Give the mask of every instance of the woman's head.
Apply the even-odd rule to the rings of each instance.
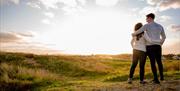
[[[142,27],[143,26],[142,23],[137,23],[134,27],[134,31],[136,31]]]
[[[134,27],[134,31],[136,31],[142,27],[144,25],[141,23],[137,23]],[[139,40],[141,38],[144,33],[143,31],[142,33],[141,33],[137,35],[136,36],[136,40]]]

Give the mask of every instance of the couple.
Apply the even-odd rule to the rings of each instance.
[[[160,82],[158,79],[156,66],[156,62],[157,62],[159,70],[160,76],[160,80],[162,81],[164,80],[163,71],[163,65],[161,59],[162,51],[161,46],[164,42],[166,38],[166,36],[163,27],[155,22],[154,23],[155,16],[153,13],[149,13],[151,14],[146,15],[146,19],[147,23],[148,24],[142,25],[142,23],[137,23],[134,28],[134,33],[132,33],[133,38],[132,39],[131,44],[133,48],[133,53],[132,64],[130,70],[128,81],[128,83],[132,83],[132,80],[135,69],[137,65],[138,61],[141,61],[139,62],[140,70],[140,82],[141,84],[145,84],[146,83],[144,80],[144,68],[146,60],[146,56],[148,56],[150,60],[152,72],[154,77],[153,82],[154,83],[159,84]]]

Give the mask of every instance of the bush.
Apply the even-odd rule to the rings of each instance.
[[[21,55],[17,55],[9,53],[0,53],[0,63],[3,62],[16,61],[26,60],[25,59],[25,57]]]

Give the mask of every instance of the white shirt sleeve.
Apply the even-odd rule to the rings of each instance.
[[[135,37],[133,37],[131,41],[131,45],[133,49],[135,38]]]
[[[132,32],[132,36],[135,36],[141,33],[147,29],[147,25],[142,26],[140,29],[139,29],[133,33]]]
[[[161,40],[161,46],[163,44],[166,38],[166,36],[163,28],[162,26],[161,37],[162,37]]]

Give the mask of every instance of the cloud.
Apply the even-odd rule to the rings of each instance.
[[[28,2],[27,5],[34,8],[41,9],[40,4],[40,2]]]
[[[85,5],[87,2],[87,0],[78,0],[76,1],[82,5]]]
[[[12,44],[8,43],[10,44],[1,44],[0,51],[11,52],[19,52],[26,53],[41,54],[62,54],[62,50],[54,50],[50,48],[48,48],[43,45],[42,44],[38,46],[39,45],[33,44]]]
[[[160,2],[162,0],[147,0],[147,3],[151,5],[154,5]]]
[[[162,11],[173,8],[174,9],[180,8],[180,0],[147,0],[147,2],[149,5],[153,5],[157,6],[160,11]]]
[[[54,13],[50,12],[45,12],[44,15],[50,18],[54,18],[55,14],[54,16]]]
[[[144,0],[138,0],[141,1],[146,1]]]
[[[28,42],[24,42],[16,43],[10,42],[12,43],[1,43],[0,51],[13,52],[21,52],[26,53],[41,54],[59,54],[63,51],[61,50],[56,50],[46,47],[46,45],[41,43]]]
[[[31,38],[35,36],[34,34],[36,33],[29,31],[26,32],[0,32],[0,51],[15,52],[23,52],[28,53],[43,54],[55,54],[60,53],[60,50],[54,50],[47,47],[46,48],[47,44],[40,43],[38,42],[34,42],[30,39],[27,40],[25,39],[30,37]]]
[[[135,7],[137,8],[132,8],[131,11],[136,12],[140,10],[140,8]]]
[[[55,9],[60,9],[64,11],[66,15],[67,14],[73,14],[77,13],[82,12],[86,9],[83,8],[83,5],[85,5],[87,0],[36,0],[34,1],[30,1],[26,4],[29,5],[31,7],[41,9],[45,7],[46,10],[49,11],[49,9],[53,9],[57,10]],[[55,16],[53,12],[45,12],[44,14],[50,18],[53,18]],[[42,21],[46,24],[49,24],[49,20],[44,20]]]
[[[171,18],[172,17],[165,15],[163,15],[159,17],[159,21],[162,22],[166,22],[170,20]]]
[[[57,3],[61,0],[38,0],[42,3],[41,4],[45,6],[47,10],[48,9],[50,8],[57,9],[58,8]]]
[[[117,4],[119,0],[96,0],[96,4],[102,6],[113,6]]]
[[[54,9],[58,9],[58,7],[59,9],[58,4],[61,3],[67,6],[74,7],[78,4],[77,3],[76,0],[39,0],[41,3],[42,4],[47,8],[45,9],[53,8]],[[82,1],[81,0],[81,2],[82,2]]]
[[[169,44],[169,42],[172,42],[170,41],[168,42],[168,44],[163,47],[163,52],[164,54],[180,54],[180,46],[179,46],[180,45],[180,41],[175,41],[175,42]],[[169,45],[168,44],[169,44]]]
[[[16,42],[21,40],[22,39],[18,34],[10,32],[0,32],[0,40],[1,44],[3,42]]]
[[[160,6],[160,10],[166,10],[171,8],[175,9],[180,8],[180,0],[163,0],[165,1],[161,2],[159,6]]]
[[[49,24],[47,25],[51,24],[51,23],[49,19],[43,19],[41,22],[45,24]]]
[[[29,5],[33,7],[38,7],[39,9],[40,5],[40,4],[44,6],[46,9],[51,9],[49,8],[54,9],[59,9],[59,5],[61,7],[63,7],[58,4],[62,4],[69,7],[75,7],[79,5],[77,4],[84,5],[85,5],[87,0],[36,0],[33,2],[28,2],[28,6]]]
[[[9,0],[16,4],[19,4],[20,0]]]
[[[20,0],[0,0],[0,5],[2,5],[10,3],[19,4]]]
[[[171,31],[176,32],[180,31],[180,25],[174,24],[170,24],[172,25],[169,25],[167,29]]]
[[[25,38],[29,37],[33,37],[34,35],[34,33],[29,31],[30,32],[0,32],[0,43],[4,43],[17,42],[22,42]]]
[[[66,12],[64,13],[67,15],[72,15],[77,14],[81,12],[83,12],[87,11],[80,6],[76,6],[78,7],[63,7],[62,10]]]
[[[40,21],[44,24],[51,25],[56,25],[55,21],[51,19],[51,20],[47,18],[43,19]]]
[[[33,37],[37,34],[36,33],[31,31],[28,31],[24,32],[20,32],[16,34],[20,34],[18,35],[25,37]]]
[[[37,5],[41,6],[40,5],[40,4],[45,7],[47,9],[57,9],[67,7],[71,8],[75,8],[76,10],[76,8],[84,5],[87,4],[88,0],[38,0],[36,1],[41,3],[39,4],[34,4],[29,3],[30,6],[37,7]],[[112,6],[117,4],[119,0],[94,0],[97,5],[104,6]]]
[[[97,5],[104,6],[111,6],[115,5],[120,1],[122,0],[34,0],[34,2],[30,1],[26,4],[28,5],[35,8],[42,8],[40,9],[45,8],[48,12],[50,9],[54,9],[56,10],[60,9],[64,11],[66,15],[72,15],[86,11],[86,9],[88,5],[86,7],[85,5],[90,3],[90,2]],[[50,17],[51,19],[53,16],[55,16],[49,13],[45,13],[45,15]],[[47,21],[46,19],[46,23],[47,25]],[[43,21],[45,21],[44,19]]]
[[[155,13],[155,15],[158,11],[157,7],[149,6],[144,7],[141,11],[140,9],[139,14],[144,16],[145,15],[149,14],[150,13]]]

